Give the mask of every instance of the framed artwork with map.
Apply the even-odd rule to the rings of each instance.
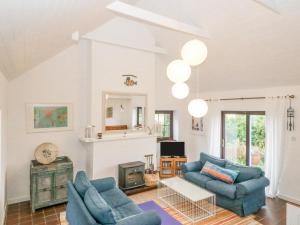
[[[63,131],[72,130],[72,104],[27,104],[27,132],[42,132]]]

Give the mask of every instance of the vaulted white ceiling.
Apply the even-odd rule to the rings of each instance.
[[[294,0],[207,0],[128,0],[123,1],[160,14],[206,29],[210,34],[211,38],[202,40],[207,44],[209,51],[208,59],[199,67],[200,81],[200,88],[204,90],[261,87],[267,86],[300,84],[300,0]],[[111,0],[1,0],[0,5],[0,70],[10,79],[16,77],[74,43],[70,37],[72,33],[77,30],[82,34],[89,32],[116,16],[104,8]],[[145,25],[154,35],[158,46],[168,49],[169,55],[160,58],[166,62],[180,56],[180,48],[184,42],[194,37],[173,31],[149,25]],[[280,13],[276,13],[268,8],[276,7]]]

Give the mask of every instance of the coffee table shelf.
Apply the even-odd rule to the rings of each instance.
[[[161,180],[158,191],[158,198],[178,212],[184,216],[193,223],[195,223],[215,215],[216,213],[216,207],[215,194],[214,194],[183,179],[178,177],[174,177],[167,179]]]

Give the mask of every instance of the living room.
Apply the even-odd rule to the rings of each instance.
[[[297,117],[300,110],[299,39],[300,31],[298,27],[300,3],[294,0],[282,1],[277,0],[217,1],[176,0],[76,1],[14,1],[5,0],[0,3],[0,122],[1,128],[0,137],[0,224],[64,224],[77,225],[100,224],[161,225],[180,224],[300,224],[300,179],[297,173],[300,154],[297,149],[300,123]],[[94,211],[86,206],[84,213],[76,207],[84,202],[85,196],[81,196],[77,185],[80,180],[95,186],[100,195],[89,190],[90,194],[103,197],[101,186],[103,177],[106,184],[114,190],[113,196],[124,200],[130,207],[129,212],[116,213],[114,206],[106,206],[114,219],[106,223],[93,216]],[[165,190],[170,191],[187,205],[199,209],[198,216],[187,215],[176,206],[165,200],[161,194]],[[143,176],[130,176],[131,180],[141,178],[128,189],[120,186],[121,168],[127,169],[136,166]],[[212,198],[199,201],[210,208],[204,210],[192,201],[204,193]],[[84,222],[86,210],[94,221]],[[43,184],[36,176],[48,177]],[[249,170],[252,175],[246,179],[241,179]],[[205,183],[197,182],[200,175],[206,179]],[[243,186],[247,180],[256,183]],[[231,162],[242,166],[232,168]],[[216,190],[213,183],[220,187]],[[135,162],[142,164],[127,164]]]

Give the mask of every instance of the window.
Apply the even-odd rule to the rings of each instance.
[[[156,111],[155,114],[155,119],[156,131],[159,135],[158,136],[158,141],[169,140],[173,140],[173,111]]]
[[[143,123],[143,108],[141,107],[137,107],[136,114],[137,112],[137,118],[136,116],[137,120],[136,122],[137,126],[137,127],[141,127]]]
[[[224,158],[243,165],[254,166],[264,168],[265,156],[265,112],[261,112],[243,111],[244,112],[222,111],[222,140],[221,147],[222,151],[221,154],[222,158]]]

